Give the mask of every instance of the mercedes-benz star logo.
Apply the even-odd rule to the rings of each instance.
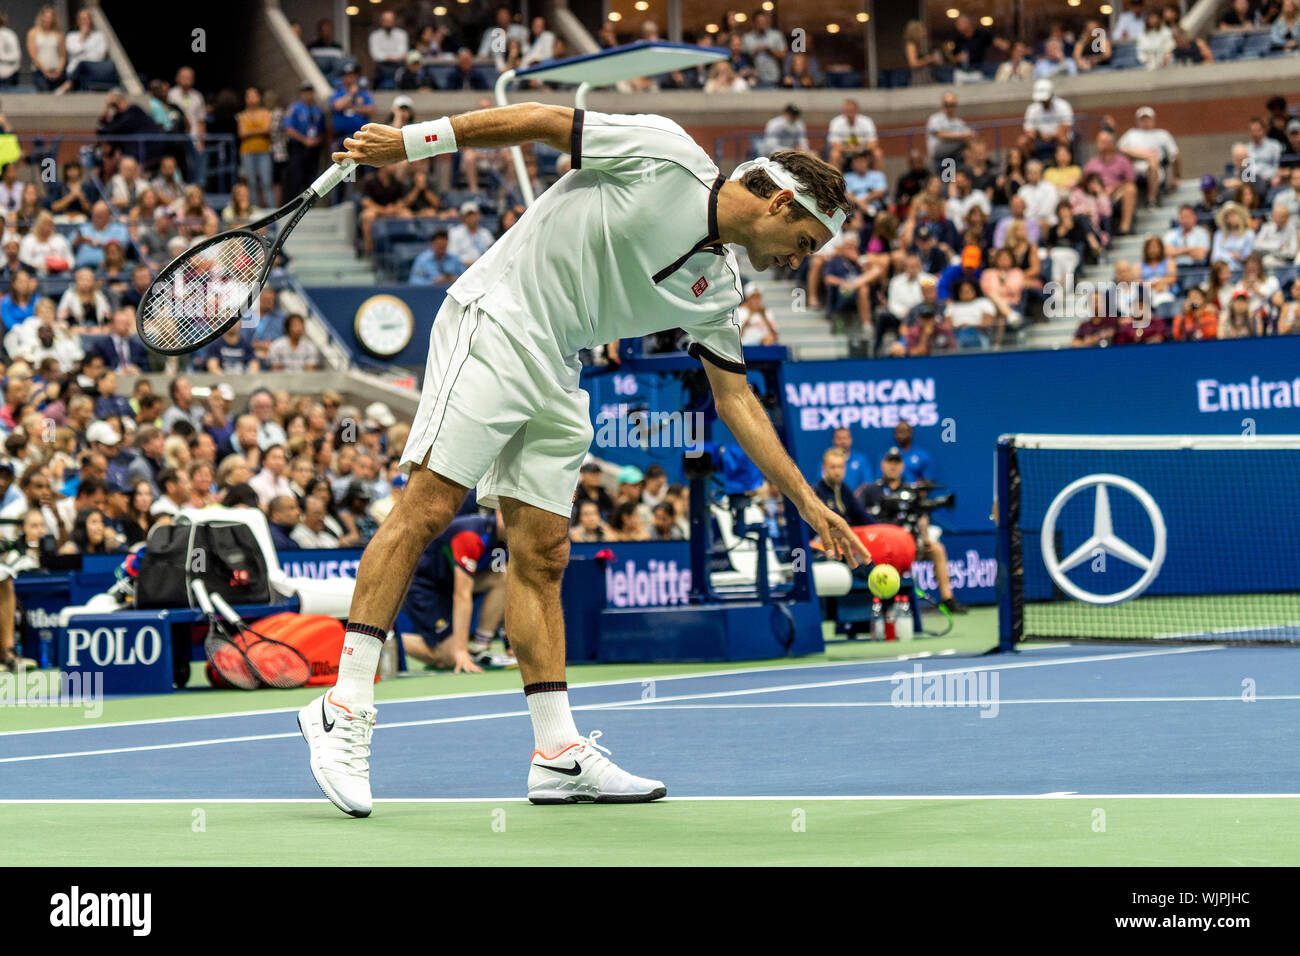
[[[1147,491],[1132,480],[1113,474],[1094,474],[1076,480],[1065,487],[1051,503],[1044,518],[1041,534],[1041,550],[1048,573],[1064,592],[1078,600],[1097,605],[1112,605],[1124,602],[1144,592],[1159,573],[1166,553],[1166,529],[1159,506]],[[1111,555],[1144,571],[1140,579],[1124,590],[1110,594],[1097,594],[1084,590],[1066,577],[1066,572],[1100,553]],[[1154,534],[1154,550],[1149,558],[1116,535],[1113,529],[1108,488],[1113,487],[1130,495],[1141,505],[1151,522]],[[1065,504],[1086,488],[1095,488],[1093,531],[1090,537],[1063,559],[1057,555],[1055,539],[1056,522]]]

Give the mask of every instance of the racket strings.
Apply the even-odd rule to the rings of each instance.
[[[273,687],[288,689],[305,685],[311,677],[310,665],[301,652],[291,646],[269,638],[263,638],[250,645],[247,652],[250,662],[264,682]]]
[[[163,349],[182,350],[202,343],[240,314],[260,289],[260,280],[266,261],[266,248],[258,237],[248,234],[239,234],[185,253],[166,280],[155,284],[139,308],[139,324],[145,344]]]

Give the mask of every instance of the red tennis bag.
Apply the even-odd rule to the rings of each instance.
[[[312,674],[306,686],[332,686],[336,683],[339,662],[345,637],[344,624],[337,619],[326,615],[306,615],[290,612],[285,612],[261,619],[251,625],[261,634],[294,647],[306,657]],[[209,664],[205,669],[209,682],[213,687],[226,688],[232,686],[218,675]]]
[[[892,564],[900,574],[909,573],[916,556],[916,543],[913,537],[906,529],[890,524],[865,525],[852,528],[870,554],[875,564]]]

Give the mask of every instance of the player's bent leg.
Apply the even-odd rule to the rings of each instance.
[[[369,780],[369,754],[377,713],[374,703],[373,685],[380,649],[412,578],[417,562],[426,545],[450,523],[467,489],[421,466],[413,469],[406,490],[365,550],[359,566],[336,686],[303,707],[298,716],[299,727],[309,746],[311,772],[322,792],[345,813],[363,818],[371,812],[372,798]]]
[[[430,541],[443,531],[455,516],[467,492],[465,487],[425,467],[413,467],[406,489],[365,549],[357,573],[357,580],[348,621],[388,630],[408,589],[420,556]]]
[[[569,556],[568,517],[508,498],[501,498],[510,556],[507,572],[505,619],[512,646],[518,659],[535,734],[535,745],[528,780],[528,797],[535,804],[648,802],[667,795],[664,783],[629,774],[607,758],[608,750],[596,744],[600,730],[581,737],[574,724],[567,696],[563,615],[560,602],[561,582]]]

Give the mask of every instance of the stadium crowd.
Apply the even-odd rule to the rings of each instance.
[[[849,99],[826,131],[824,156],[842,166],[854,210],[844,229],[793,274],[815,309],[824,303],[828,320],[855,343],[861,355],[922,355],[1011,344],[1030,322],[1078,317],[1077,346],[1300,333],[1296,216],[1300,209],[1300,123],[1281,96],[1270,97],[1260,115],[1248,119],[1220,177],[1201,176],[1199,202],[1184,204],[1166,230],[1144,236],[1138,259],[1109,261],[1115,238],[1132,234],[1138,208],[1155,208],[1184,176],[1178,145],[1150,107],[1140,107],[1125,127],[1106,115],[1089,143],[1080,137],[1071,105],[1055,93],[1051,79],[1035,80],[1018,139],[996,158],[978,133],[961,118],[956,91],[948,91],[926,125],[926,148],[911,151],[907,169],[891,185],[882,171],[876,126]],[[807,148],[807,133],[793,103],[765,129],[767,148]],[[1076,302],[1076,277],[1084,267],[1101,265],[1111,270],[1090,302]]]
[[[9,25],[7,15],[0,13],[0,89],[15,87],[20,84],[22,67],[30,68],[31,86],[38,92],[62,93],[102,89],[117,82],[117,72],[109,57],[107,41],[103,32],[96,27],[89,9],[84,7],[75,14],[75,28],[65,31],[54,6],[47,4],[40,8],[22,43]]]

